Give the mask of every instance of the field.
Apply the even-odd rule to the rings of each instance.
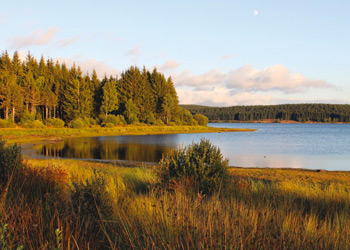
[[[350,249],[350,172],[321,172],[287,169],[255,169],[231,168],[229,182],[226,188],[210,196],[203,195],[178,183],[169,191],[160,187],[155,173],[156,167],[118,167],[113,165],[72,160],[30,160],[21,167],[21,177],[7,180],[1,187],[0,212],[0,249],[9,249],[50,249]]]

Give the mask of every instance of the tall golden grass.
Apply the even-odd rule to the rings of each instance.
[[[227,188],[210,196],[204,196],[175,183],[172,190],[165,190],[157,185],[158,180],[151,167],[117,167],[113,165],[72,160],[31,160],[25,164],[25,172],[21,178],[12,179],[1,187],[0,220],[0,231],[0,243],[10,249],[22,246],[26,249],[350,249],[350,172],[318,172],[302,170],[278,169],[248,169],[234,168],[230,169],[230,179]],[[75,185],[84,190],[79,201],[72,199],[75,191]],[[88,188],[95,188],[95,194],[89,198]],[[92,184],[96,178],[103,179],[103,183]],[[96,189],[103,194],[97,194]]]

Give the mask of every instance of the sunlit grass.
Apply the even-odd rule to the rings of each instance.
[[[201,133],[224,132],[235,132],[256,131],[251,129],[216,128],[204,126],[159,126],[151,125],[153,126],[146,125],[142,126],[128,125],[124,126],[119,126],[111,128],[105,128],[97,126],[89,128],[78,129],[68,128],[47,128],[39,129],[17,128],[6,128],[0,129],[0,136],[8,142],[6,143],[34,143],[45,140],[56,140],[68,137],[80,137],[105,136],[128,135],[160,134],[183,133]]]
[[[98,223],[98,231],[90,232],[86,222],[90,215],[76,215],[64,212],[58,208],[45,212],[45,200],[39,199],[28,207],[23,202],[15,209],[7,206],[7,211],[0,216],[0,224],[8,223],[11,234],[7,239],[15,245],[18,241],[29,249],[45,249],[45,247],[55,245],[55,235],[53,229],[62,227],[63,244],[65,249],[87,249],[88,245],[92,249],[350,249],[350,172],[319,172],[304,170],[280,169],[253,169],[231,168],[229,184],[227,188],[211,196],[203,196],[177,184],[172,191],[165,190],[157,185],[157,179],[152,167],[123,167],[107,164],[74,160],[29,160],[29,165],[34,169],[57,168],[66,173],[65,183],[69,189],[73,188],[72,183],[92,181],[97,176],[103,176],[106,182],[105,189],[113,208],[113,215],[109,218],[105,218]],[[34,218],[41,218],[35,221],[38,226],[38,232],[31,232]],[[20,221],[12,219],[20,213]],[[53,227],[50,232],[45,232],[45,228]],[[22,237],[16,228],[21,228]],[[30,239],[34,234],[38,240]]]

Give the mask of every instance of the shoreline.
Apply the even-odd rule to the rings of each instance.
[[[302,122],[291,120],[280,120],[270,119],[266,119],[264,120],[245,121],[233,120],[210,120],[209,123],[272,123],[291,124],[350,124],[350,123],[342,122],[334,122],[329,123],[323,122],[316,122],[310,121]]]
[[[118,126],[113,128],[93,127],[80,129],[64,128],[47,128],[39,129],[17,128],[4,128],[0,130],[0,136],[9,144],[20,143],[18,144],[34,143],[46,141],[58,141],[65,138],[80,137],[114,136],[129,135],[145,135],[168,134],[204,133],[240,132],[253,132],[257,129],[224,128],[217,128],[205,126],[142,126],[127,125],[123,126]]]

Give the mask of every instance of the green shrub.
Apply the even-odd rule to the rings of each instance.
[[[163,126],[164,124],[164,123],[161,119],[157,119],[154,123],[153,125],[159,126]]]
[[[167,186],[175,182],[180,182],[185,184],[188,183],[193,187],[197,189],[197,191],[205,194],[215,192],[225,183],[228,176],[228,160],[223,158],[220,149],[210,143],[209,140],[201,139],[200,143],[194,143],[186,148],[170,151],[167,155],[162,158],[159,165],[158,174],[163,184]]]
[[[205,125],[203,126],[207,125],[208,122],[208,118],[206,116],[199,114],[194,115],[193,117],[198,123],[198,125]]]
[[[5,146],[5,141],[0,139],[0,184],[6,184],[9,179],[11,175],[16,175],[23,168],[22,159],[21,148],[15,144],[16,145],[10,146]]]
[[[81,118],[77,118],[73,120],[69,123],[69,127],[71,128],[75,128],[80,129],[84,127],[85,126],[84,122]]]
[[[115,125],[126,125],[127,123],[123,115],[117,115],[117,124]]]
[[[120,115],[116,116],[114,115],[110,115],[104,116],[106,115],[102,115],[99,117],[101,126],[107,127],[106,126],[106,124],[109,123],[113,124],[113,126],[123,125],[127,124],[126,123],[124,116]]]
[[[33,122],[34,120],[35,122],[35,116],[37,115],[27,112],[29,111],[24,111],[24,112],[21,116],[21,118],[19,124],[21,125],[29,123],[27,124],[29,124]]]
[[[64,127],[65,124],[63,120],[56,118],[50,118],[45,121],[46,126],[51,127],[58,128],[60,128]]]
[[[11,128],[16,126],[15,123],[14,123],[9,120],[0,119],[0,128]]]
[[[103,124],[104,127],[109,128],[115,127],[116,126],[112,123],[108,122],[109,123]]]
[[[174,122],[170,122],[166,124],[169,126],[176,126],[176,123]]]
[[[146,122],[148,124],[154,124],[154,123],[156,120],[153,113],[148,113],[150,114],[147,114],[145,123]]]
[[[45,126],[40,120],[36,120],[34,121],[30,124],[30,128],[44,128]]]
[[[71,197],[74,213],[84,218],[89,218],[92,223],[91,230],[97,229],[101,220],[105,219],[109,219],[112,215],[113,211],[112,202],[109,195],[106,190],[106,184],[104,178],[100,176],[95,173],[95,178],[91,181],[86,180],[86,183],[72,183],[74,188],[71,193]]]

